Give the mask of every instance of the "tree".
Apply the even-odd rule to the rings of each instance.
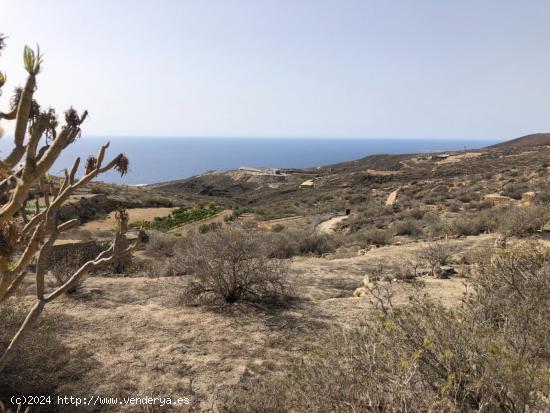
[[[24,88],[16,88],[8,112],[0,112],[0,120],[15,121],[13,148],[8,155],[0,159],[0,304],[9,305],[8,298],[14,294],[28,273],[29,264],[36,258],[35,270],[36,301],[20,328],[5,351],[0,356],[0,372],[4,369],[13,356],[15,350],[41,313],[45,305],[63,294],[83,277],[87,271],[95,267],[113,262],[118,258],[133,252],[141,238],[129,245],[125,237],[128,215],[124,213],[119,214],[119,227],[109,248],[100,253],[95,259],[87,262],[72,274],[65,283],[50,291],[46,291],[45,280],[49,252],[60,233],[78,225],[78,219],[60,222],[58,212],[63,203],[78,189],[84,186],[98,175],[112,169],[123,175],[128,171],[128,159],[121,153],[105,165],[104,160],[109,144],[102,146],[97,157],[90,156],[84,166],[84,176],[76,178],[81,158],[76,159],[70,171],[65,170],[65,176],[61,179],[51,177],[48,172],[61,153],[81,135],[81,125],[87,117],[87,110],[80,114],[72,107],[64,113],[65,124],[59,128],[56,112],[51,108],[43,110],[33,98],[37,85],[36,80],[44,60],[38,47],[35,51],[26,46],[24,50],[24,65],[28,74]],[[32,217],[27,214],[27,203],[34,199],[38,204]],[[0,91],[6,80],[6,75],[0,72]],[[0,35],[0,53],[5,45],[5,37]],[[45,206],[42,210],[38,206],[39,197]]]

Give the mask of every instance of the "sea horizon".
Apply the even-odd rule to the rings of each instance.
[[[232,170],[240,167],[305,168],[356,160],[370,155],[424,153],[482,148],[500,141],[502,139],[400,138],[352,138],[306,137],[301,138],[207,137],[173,137],[119,136],[112,138],[93,136],[84,136],[66,149],[52,168],[51,173],[55,175],[61,173],[64,168],[70,168],[75,158],[80,156],[83,161],[90,155],[95,155],[103,144],[110,142],[106,158],[109,159],[122,152],[130,159],[130,168],[128,174],[122,177],[111,171],[98,177],[97,180],[112,183],[132,185],[144,185],[184,179],[213,170]],[[9,151],[9,139],[0,139],[0,151]]]

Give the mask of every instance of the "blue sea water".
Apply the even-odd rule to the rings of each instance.
[[[123,184],[149,184],[185,178],[211,170],[222,170],[235,169],[241,166],[258,167],[310,167],[354,160],[373,154],[393,154],[431,152],[482,148],[498,141],[487,139],[480,140],[438,139],[353,139],[341,138],[327,139],[299,138],[293,139],[285,138],[146,138],[119,137],[111,139],[107,160],[122,152],[130,159],[130,169],[128,174],[121,178],[114,172],[106,173],[97,179],[107,182]],[[90,154],[97,154],[99,148],[108,139],[93,137],[83,137],[66,149],[51,171],[52,174],[57,174],[64,168],[69,168],[77,155],[84,161]],[[9,149],[5,136],[0,142],[0,151],[4,153]]]

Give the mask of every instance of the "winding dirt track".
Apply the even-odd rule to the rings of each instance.
[[[397,195],[399,190],[399,188],[390,193],[386,201],[385,205],[389,206],[394,205],[397,199]]]
[[[343,215],[341,216],[337,216],[329,219],[318,224],[315,230],[316,233],[321,234],[329,234],[334,233],[339,223],[340,223],[349,217],[349,215]]]

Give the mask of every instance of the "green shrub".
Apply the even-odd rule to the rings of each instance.
[[[161,230],[166,231],[184,224],[205,219],[217,214],[224,209],[220,206],[212,203],[206,206],[201,204],[193,207],[181,207],[174,210],[167,217],[157,217],[152,221],[140,221],[130,224],[130,228],[140,228]]]

